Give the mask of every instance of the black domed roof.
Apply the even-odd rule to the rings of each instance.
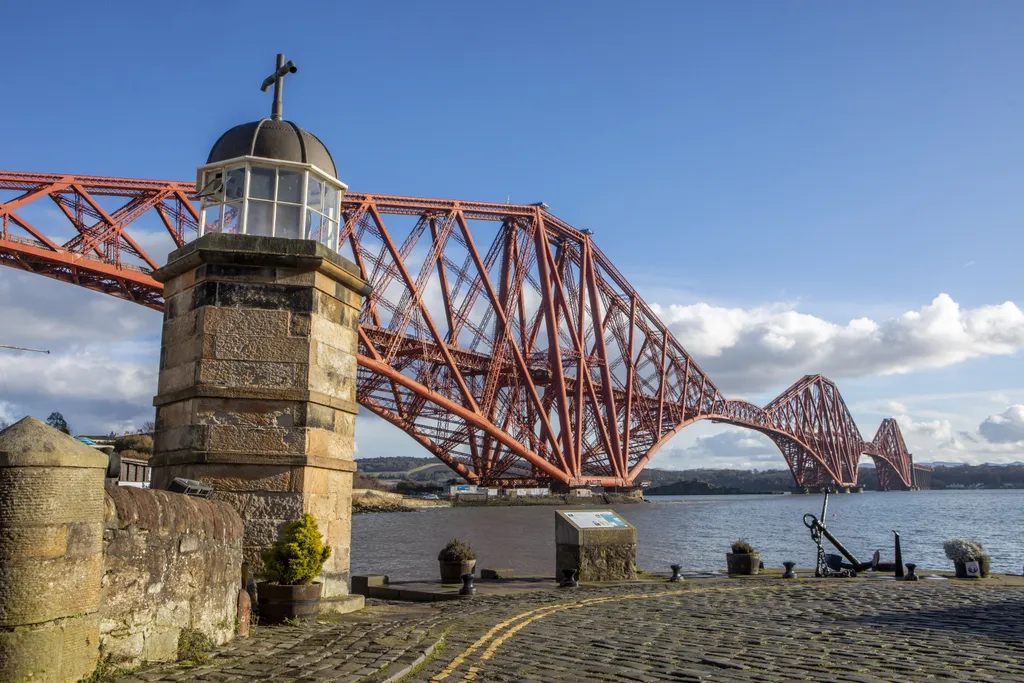
[[[225,132],[216,142],[210,152],[207,163],[213,163],[242,156],[251,156],[313,164],[337,179],[337,170],[332,156],[323,143],[314,135],[289,121],[262,119],[263,120],[238,125]]]

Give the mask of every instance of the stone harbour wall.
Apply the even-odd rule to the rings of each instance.
[[[218,644],[231,640],[235,631],[236,601],[240,584],[243,526],[240,517],[229,504],[157,490],[107,485],[103,537],[103,574],[101,586],[100,629],[102,652],[133,665],[145,661],[173,660],[176,656],[179,633],[186,628],[202,631]]]

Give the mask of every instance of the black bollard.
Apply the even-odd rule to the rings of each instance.
[[[793,571],[796,563],[792,561],[785,561],[784,563],[785,571],[782,577],[788,579],[792,578],[796,578],[795,572]]]
[[[576,570],[574,569],[562,569],[563,579],[559,585],[560,588],[574,588],[579,586],[575,578]]]
[[[670,582],[680,582],[684,580],[683,576],[681,574],[681,565],[675,564],[669,566],[672,571],[672,575],[669,579]]]
[[[463,586],[459,590],[458,594],[461,596],[469,596],[477,594],[477,588],[473,585],[474,578],[473,572],[460,575],[463,582]]]
[[[915,572],[916,564],[912,563],[906,563],[907,573],[903,580],[908,581],[918,581],[919,579]]]
[[[893,530],[895,541],[894,539],[895,565],[895,571],[894,573],[896,578],[903,578],[904,576],[902,557],[901,551],[900,534],[895,530]]]

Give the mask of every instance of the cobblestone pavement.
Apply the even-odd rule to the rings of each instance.
[[[442,611],[416,605],[374,605],[356,614],[339,617],[311,626],[289,626],[281,625],[257,627],[251,637],[236,639],[211,654],[209,661],[196,665],[188,663],[146,667],[121,680],[125,683],[139,681],[285,681],[353,683],[357,681],[395,681],[429,656],[443,636],[443,629],[437,628],[447,617]]]
[[[516,598],[483,598],[416,607],[379,606],[358,617],[309,629],[272,627],[220,653],[208,665],[187,670],[167,668],[137,675],[141,680],[197,680],[382,681],[389,680],[462,682],[621,681],[920,681],[929,680],[1024,681],[1024,588],[944,582],[899,583],[877,580],[791,581],[722,580],[595,589],[581,588],[570,593],[551,591]],[[438,643],[431,657],[423,655]]]

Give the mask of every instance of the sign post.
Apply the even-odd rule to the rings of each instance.
[[[574,569],[580,581],[608,581],[636,579],[636,529],[613,510],[582,510],[560,511],[556,513],[556,577],[561,577],[563,570]]]

